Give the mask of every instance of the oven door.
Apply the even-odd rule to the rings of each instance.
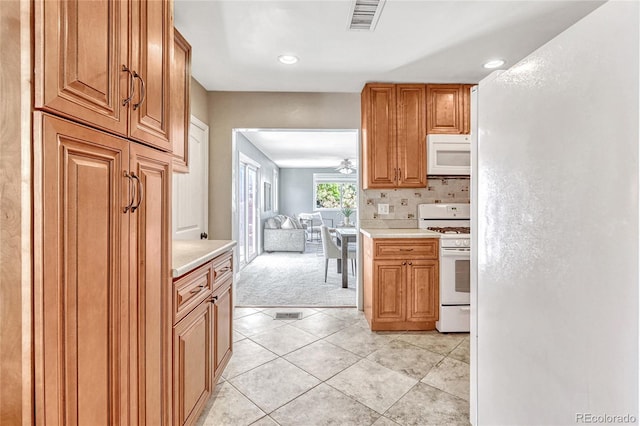
[[[440,262],[440,301],[441,305],[462,305],[470,303],[470,248],[442,248]]]

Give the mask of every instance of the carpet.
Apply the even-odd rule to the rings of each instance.
[[[329,264],[327,283],[324,282],[324,258],[322,251],[321,243],[307,242],[306,251],[302,253],[276,252],[262,254],[240,271],[236,285],[235,306],[355,306],[356,294],[356,277],[352,275],[350,261],[348,265],[349,271],[349,288],[343,289],[341,285],[341,275],[336,272],[336,259],[330,259]]]

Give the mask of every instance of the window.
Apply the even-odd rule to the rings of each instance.
[[[315,210],[339,210],[345,207],[355,209],[357,204],[357,198],[358,194],[356,176],[346,176],[343,174],[313,174],[314,190]]]
[[[272,200],[272,205],[274,213],[279,211],[279,180],[278,170],[274,169],[273,171],[272,192],[273,195]]]

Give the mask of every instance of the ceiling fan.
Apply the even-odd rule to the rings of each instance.
[[[350,174],[354,172],[355,171],[355,167],[353,163],[348,159],[344,159],[336,169],[339,172],[345,174]]]

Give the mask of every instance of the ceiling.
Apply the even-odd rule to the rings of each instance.
[[[350,159],[357,167],[357,150],[358,134],[356,130],[317,131],[309,130],[243,130],[239,132],[281,168],[336,168],[343,159]]]
[[[603,3],[588,1],[470,1],[386,0],[375,31],[348,31],[347,27],[352,0],[264,0],[256,1],[234,0],[175,0],[175,25],[192,45],[192,74],[207,90],[226,91],[259,91],[360,92],[365,82],[370,81],[441,83],[445,82],[476,83],[491,72],[481,67],[488,59],[499,58],[506,60],[505,68],[511,66]],[[296,65],[283,65],[276,60],[281,54],[293,54],[301,59]]]

